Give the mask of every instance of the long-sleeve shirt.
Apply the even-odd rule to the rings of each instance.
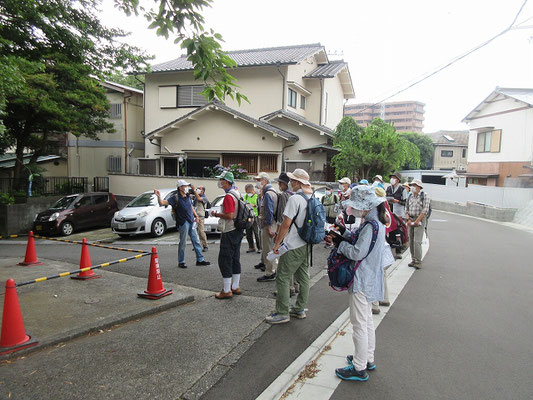
[[[267,184],[262,190],[262,196],[260,202],[260,212],[259,210],[260,225],[261,227],[272,226],[274,223],[274,214],[276,210],[277,197],[278,195],[270,184]]]
[[[346,241],[341,241],[337,251],[352,260],[352,267],[364,257],[367,256],[361,263],[355,273],[354,281],[350,291],[353,293],[361,292],[366,298],[368,302],[379,301],[384,299],[384,275],[383,273],[385,265],[384,252],[391,250],[386,246],[385,237],[385,228],[378,218],[377,209],[372,209],[365,218],[365,222],[372,220],[377,221],[379,228],[376,242],[372,251],[368,255],[373,233],[373,228],[371,224],[367,224],[360,233],[357,241],[354,245]],[[347,230],[344,235],[348,240],[352,234]]]

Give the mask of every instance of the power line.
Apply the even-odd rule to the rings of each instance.
[[[413,83],[389,96],[358,111],[353,114],[350,114],[350,116],[359,114],[368,109],[380,104],[426,80],[445,69],[476,51],[484,47],[489,44],[496,39],[501,36],[513,29],[515,23],[522,11],[528,1],[529,0],[525,0],[515,16],[511,24],[505,29],[493,37],[484,42],[461,55],[457,56],[448,62],[443,66],[438,68],[432,72],[419,79]],[[530,19],[522,22],[522,24]]]

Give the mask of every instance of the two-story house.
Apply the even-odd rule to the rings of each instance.
[[[138,159],[144,155],[144,146],[143,127],[144,123],[143,100],[143,91],[124,85],[108,81],[99,82],[106,90],[106,95],[110,103],[109,120],[114,126],[115,132],[111,133],[102,132],[98,134],[98,140],[89,139],[68,134],[66,141],[68,164],[68,175],[74,177],[88,177],[91,185],[94,177],[106,177],[110,172],[121,173],[138,173]]]
[[[531,167],[533,163],[533,89],[503,88],[497,87],[492,93],[464,118],[463,122],[468,123],[470,129],[467,171],[466,175],[468,183],[492,186],[524,186],[521,181],[530,179],[531,173]]]
[[[324,47],[319,44],[304,45],[234,51],[228,52],[229,57],[236,61],[237,67],[229,71],[237,80],[239,91],[246,95],[251,103],[243,102],[240,106],[229,97],[224,104],[218,101],[208,102],[201,93],[204,87],[193,76],[192,64],[184,56],[152,67],[151,73],[146,75],[145,90],[145,115],[146,127],[145,158],[139,161],[140,174],[204,176],[206,167],[239,163],[251,174],[264,171],[276,174],[284,170],[291,171],[299,167],[307,169],[313,179],[333,179],[328,168],[330,158],[336,151],[331,145],[334,128],[342,118],[344,101],[355,96],[347,63],[340,61],[329,61]]]
[[[462,171],[466,170],[468,155],[468,143],[469,131],[439,131],[434,133],[428,134],[431,138],[434,149],[432,167],[435,170],[453,170]]]

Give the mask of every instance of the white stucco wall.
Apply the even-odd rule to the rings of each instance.
[[[334,130],[340,121],[343,117],[344,95],[340,82],[339,77],[324,79],[324,89],[327,94],[328,92],[327,119],[323,124],[333,130]]]
[[[481,162],[504,162],[533,161],[533,107],[528,109],[502,114],[487,116],[486,115],[524,107],[527,104],[511,99],[506,99],[485,105],[482,111],[475,117],[483,117],[472,120],[468,123],[472,133],[469,136],[468,163]],[[498,153],[476,153],[477,137],[476,128],[482,128],[484,127],[491,127],[502,130],[501,139],[501,151]]]

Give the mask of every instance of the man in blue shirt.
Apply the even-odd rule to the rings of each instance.
[[[184,180],[178,180],[177,186],[178,192],[175,196],[171,196],[168,200],[161,199],[160,193],[157,189],[153,189],[160,206],[169,205],[172,207],[175,215],[177,228],[180,235],[180,239],[178,249],[178,267],[183,268],[187,268],[185,261],[185,253],[187,234],[189,235],[196,254],[196,265],[210,265],[210,262],[206,261],[203,256],[201,247],[196,230],[194,225],[198,223],[198,217],[193,207],[192,201],[189,195],[189,188],[190,184]]]

